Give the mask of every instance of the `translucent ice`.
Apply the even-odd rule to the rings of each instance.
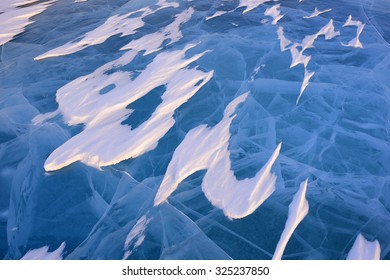
[[[390,258],[390,125],[390,49],[389,0],[338,1],[318,0],[303,1],[147,0],[86,1],[65,0],[0,0],[0,30],[6,35],[0,46],[0,258],[18,260],[25,256],[44,258],[54,252],[63,259],[302,259]],[[304,194],[307,177],[311,185]],[[305,217],[307,202],[311,211]]]

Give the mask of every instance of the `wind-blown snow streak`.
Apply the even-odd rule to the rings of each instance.
[[[237,181],[231,168],[230,153],[228,148],[230,136],[229,130],[230,125],[235,116],[234,113],[238,105],[246,100],[248,93],[246,93],[233,100],[227,107],[224,113],[224,117],[218,124],[211,128],[204,125],[200,126],[189,131],[182,142],[175,151],[159,189],[155,199],[155,206],[163,203],[177,188],[182,181],[192,174],[200,170],[207,170],[202,183],[202,190],[210,202],[215,206],[223,210],[224,214],[231,218],[242,218],[254,212],[262,203],[266,199],[271,195],[275,188],[276,175],[271,172],[271,168],[279,154],[281,146],[280,143],[270,158],[263,168],[258,172],[254,178]]]
[[[279,42],[280,40],[280,48],[282,52],[283,52],[289,49],[288,47],[292,42],[285,37],[284,35],[284,31],[283,27],[279,26],[277,31]]]
[[[347,20],[343,27],[354,26],[358,27],[357,28],[356,37],[351,40],[346,44],[342,43],[343,46],[347,46],[357,48],[363,48],[363,46],[361,42],[360,41],[360,36],[362,32],[365,25],[360,21],[352,20],[352,16],[350,15]]]
[[[122,72],[117,72],[111,75],[104,74],[107,68],[116,66],[118,61],[101,67],[92,74],[77,79],[58,90],[56,98],[59,105],[59,109],[63,115],[66,122],[71,125],[85,123],[85,129],[58,148],[49,156],[44,165],[46,171],[52,171],[57,170],[74,162],[79,161],[91,166],[100,167],[115,164],[126,159],[137,157],[155,148],[160,140],[175,123],[173,116],[175,110],[189,99],[205,84],[212,78],[213,72],[206,73],[196,69],[186,69],[188,65],[200,58],[204,53],[199,54],[184,60],[185,52],[194,46],[190,45],[183,50],[159,54],[135,80],[130,80],[130,73]],[[133,130],[129,127],[121,124],[131,112],[127,106],[161,85],[166,85],[166,90],[162,97],[162,102],[149,119]],[[104,95],[99,94],[100,90],[111,84],[115,84],[115,88]],[[123,56],[127,63],[135,54],[131,51]]]
[[[247,7],[246,8],[243,12],[244,13],[246,13],[256,8],[265,3],[273,1],[279,1],[277,0],[240,0],[240,2],[237,8],[243,7]]]
[[[181,25],[186,22],[190,19],[194,12],[194,8],[189,8],[176,16],[174,22],[165,27],[162,31],[156,33],[145,35],[139,39],[131,41],[130,43],[121,48],[121,50],[131,49],[139,51],[144,50],[146,51],[144,55],[152,53],[159,50],[165,40],[169,39],[170,40],[169,44],[179,41],[183,36],[180,30]]]
[[[2,0],[0,3],[0,13],[1,13],[8,9],[14,7],[12,8],[20,7],[24,5],[32,4],[39,1],[40,0]]]
[[[328,9],[321,11],[319,11],[316,7],[312,14],[308,16],[304,16],[304,18],[308,19],[316,17],[324,13],[332,11],[332,9]]]
[[[305,66],[304,79],[301,86],[300,93],[296,101],[296,103],[297,105],[304,91],[308,85],[310,80],[315,73],[316,72],[309,72]]]
[[[47,9],[51,5],[55,2],[54,0],[25,7],[22,7],[23,5],[30,4],[37,2],[36,0],[24,1],[11,1],[7,0],[0,4],[0,46],[10,41],[17,35],[21,33],[25,30],[25,27],[34,22],[29,20],[30,18],[41,13]]]
[[[120,15],[114,15],[110,17],[101,25],[85,34],[78,39],[67,43],[61,46],[44,53],[33,59],[39,60],[51,57],[61,56],[71,54],[82,50],[90,46],[100,44],[104,42],[109,38],[117,34],[121,34],[121,37],[131,35],[136,33],[138,29],[144,26],[143,18],[167,7],[177,7],[172,3],[159,0],[157,4],[158,7],[155,11],[147,7],[139,10]],[[139,13],[141,14],[137,16],[133,16]]]
[[[289,207],[288,220],[287,218],[286,224],[276,248],[273,258],[273,260],[281,260],[282,256],[287,244],[293,233],[299,224],[304,218],[308,214],[309,206],[307,201],[305,197],[307,188],[308,180],[304,180],[306,181],[302,182],[298,191],[295,195]]]
[[[280,8],[280,4],[278,4],[266,9],[263,15],[270,16],[273,18],[272,24],[275,25],[276,25],[278,21],[282,18],[283,18],[284,15],[282,15],[279,9]]]
[[[335,37],[340,35],[340,31],[335,31],[333,23],[333,20],[330,20],[328,24],[322,27],[316,34],[310,35],[305,36],[301,43],[292,42],[285,37],[283,27],[279,26],[277,32],[280,43],[280,48],[282,52],[289,50],[292,58],[290,68],[292,68],[300,64],[304,65],[304,78],[301,86],[299,95],[296,101],[297,105],[304,91],[309,84],[310,80],[316,72],[311,72],[307,70],[307,66],[311,59],[311,57],[304,54],[305,50],[313,47],[315,42],[319,36],[323,35],[325,38],[325,40],[329,40]],[[276,25],[279,20],[284,16],[279,12],[280,4],[271,7],[266,10],[264,14],[273,18],[272,24]]]
[[[301,43],[295,43],[289,48],[291,53],[292,59],[291,63],[290,68],[294,67],[300,64],[303,64],[305,68],[306,68],[312,56],[307,56],[303,54],[305,50],[314,46],[315,41],[319,36],[324,35],[325,39],[329,40],[341,34],[336,30],[335,32],[332,19],[328,24],[321,28],[321,30],[315,34],[305,36]],[[302,50],[298,51],[298,46]]]
[[[380,245],[378,241],[376,240],[372,242],[367,241],[362,234],[359,234],[354,243],[349,253],[348,252],[347,260],[379,260],[380,258]]]
[[[209,20],[213,18],[218,17],[224,14],[234,11],[234,10],[230,11],[216,11],[212,16],[206,17],[206,20]]]
[[[49,246],[45,246],[41,248],[31,250],[26,253],[21,259],[22,260],[62,260],[63,251],[65,247],[65,242],[63,242],[59,247],[59,248],[52,252],[49,252]]]
[[[143,242],[145,238],[145,233],[144,235],[145,230],[151,219],[150,218],[148,219],[146,215],[144,215],[138,220],[129,233],[126,238],[124,246],[124,251],[125,251],[124,255],[122,259],[126,259],[131,255],[133,251],[139,247]]]
[[[206,17],[206,20],[209,20],[216,17],[220,16],[224,14],[233,12],[239,8],[243,7],[247,8],[241,13],[246,13],[254,9],[267,2],[271,2],[273,1],[275,2],[279,0],[240,0],[240,2],[238,6],[236,8],[229,11],[217,11],[212,15],[208,17]]]

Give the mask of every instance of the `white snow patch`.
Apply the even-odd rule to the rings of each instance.
[[[299,224],[304,218],[308,213],[309,209],[309,205],[306,199],[306,192],[307,188],[308,180],[303,181],[300,186],[300,187],[297,193],[295,194],[293,199],[289,206],[289,211],[287,220],[283,231],[279,241],[276,248],[273,258],[273,260],[281,260],[282,256],[287,244],[293,233]]]
[[[323,35],[325,38],[325,40],[330,40],[335,37],[340,35],[340,31],[335,31],[332,18],[327,25],[322,27],[316,34],[310,35],[305,36],[301,43],[295,43],[289,48],[291,53],[292,59],[291,63],[290,68],[294,67],[302,63],[305,69],[304,79],[301,86],[300,93],[297,99],[296,103],[297,105],[304,91],[308,85],[310,80],[315,73],[316,72],[311,72],[307,70],[307,66],[311,59],[311,57],[303,54],[306,49],[313,47],[315,42],[319,36]],[[284,36],[279,36],[281,41],[286,39]],[[300,48],[300,50],[297,49]]]
[[[305,68],[306,68],[311,58],[311,56],[308,56],[304,55],[302,50],[300,51],[299,52],[298,47],[300,47],[300,44],[296,43],[295,43],[289,48],[292,58],[292,62],[291,60],[290,68],[292,68],[300,64],[303,64]]]
[[[121,50],[132,49],[138,51],[144,50],[146,51],[144,55],[146,55],[154,52],[160,50],[161,47],[164,41],[168,39],[170,40],[169,44],[175,43],[180,40],[183,36],[180,30],[180,26],[184,23],[190,20],[194,12],[194,8],[189,8],[176,16],[174,22],[173,22],[164,28],[159,32],[151,34],[146,35],[136,40],[131,41],[130,43],[122,47]]]
[[[49,246],[45,246],[41,248],[30,250],[20,259],[23,260],[62,260],[63,251],[65,247],[65,242],[63,242],[59,247],[59,248],[52,252],[49,252]]]
[[[243,7],[247,7],[246,8],[243,12],[244,13],[246,13],[256,8],[265,3],[273,1],[279,1],[277,0],[240,0],[240,2],[237,8]]]
[[[300,45],[302,48],[301,52],[305,51],[306,49],[314,47],[313,46],[315,41],[319,36],[324,35],[324,36],[326,40],[330,40],[334,38],[335,37],[340,35],[340,31],[335,31],[333,23],[333,20],[331,19],[328,24],[321,28],[322,29],[315,34],[306,36],[305,36]]]
[[[276,25],[278,21],[282,18],[283,18],[284,15],[282,15],[279,9],[280,8],[280,4],[278,4],[266,9],[264,13],[267,16],[269,16],[273,18],[272,24],[275,25]]]
[[[126,259],[131,255],[133,251],[139,247],[143,242],[145,238],[145,231],[147,227],[147,226],[151,220],[151,218],[148,219],[146,215],[145,215],[138,219],[136,223],[128,234],[125,241],[123,250],[125,251],[124,255],[122,259]]]
[[[288,46],[291,45],[292,42],[285,37],[284,35],[284,31],[283,27],[279,26],[277,31],[279,42],[280,40],[280,48],[282,52],[283,52],[289,49]]]
[[[342,43],[343,46],[345,46],[357,48],[363,48],[363,46],[360,40],[360,36],[362,32],[365,25],[360,21],[352,20],[352,16],[350,15],[347,20],[343,27],[354,26],[358,27],[357,28],[356,37],[351,40],[346,44]]]
[[[316,17],[324,13],[332,11],[332,9],[328,9],[321,11],[320,11],[316,8],[315,8],[312,14],[308,16],[304,16],[304,18],[308,19]]]
[[[49,156],[44,165],[46,171],[52,171],[60,169],[78,160],[90,166],[99,167],[111,165],[130,158],[134,158],[154,149],[160,140],[175,123],[173,116],[176,109],[186,102],[204,85],[212,78],[213,72],[206,73],[196,69],[188,69],[189,64],[202,57],[204,53],[199,54],[187,59],[184,58],[186,51],[195,45],[190,45],[182,50],[159,54],[136,79],[131,80],[131,73],[119,71],[110,75],[104,74],[108,70],[129,63],[135,55],[135,51],[130,51],[117,60],[104,65],[91,74],[77,79],[71,82],[58,90],[56,97],[61,112],[66,122],[71,125],[85,123],[85,129],[58,148]],[[162,102],[155,110],[150,118],[135,129],[121,124],[132,112],[125,107],[162,85],[166,85],[166,90],[162,97]],[[104,88],[115,83],[115,88],[102,96],[99,92]]]
[[[297,99],[296,103],[297,105],[304,91],[308,85],[310,80],[315,73],[316,72],[309,72],[305,67],[304,79],[301,86],[300,93]]]
[[[51,5],[56,1],[54,0],[41,3],[25,7],[19,7],[28,4],[32,4],[38,1],[33,0],[27,1],[12,1],[6,0],[0,4],[0,46],[10,41],[17,35],[24,32],[26,26],[30,25],[34,21],[30,21],[30,18],[41,13],[47,9]]]
[[[0,5],[0,13],[1,13],[11,8],[21,7],[21,6],[25,5],[32,4],[39,1],[40,0],[1,0]]]
[[[38,56],[33,59],[38,60],[47,58],[71,54],[82,50],[90,46],[100,44],[104,42],[109,38],[117,34],[121,34],[121,37],[131,35],[136,33],[138,29],[144,26],[143,18],[167,7],[177,7],[177,4],[161,0],[156,4],[160,7],[154,10],[147,7],[135,11],[120,15],[114,15],[108,18],[103,24],[92,30],[86,33],[77,40],[72,41]],[[141,15],[134,17],[129,17],[138,13]]]
[[[349,253],[348,252],[347,260],[379,260],[380,258],[380,245],[378,241],[376,240],[372,242],[367,241],[362,234],[359,234],[354,243]]]
[[[231,136],[229,131],[230,125],[235,116],[234,113],[238,105],[246,100],[248,93],[246,93],[233,100],[227,107],[224,113],[224,117],[218,124],[211,128],[204,125],[195,128],[188,132],[181,144],[176,149],[170,162],[155,199],[156,206],[166,201],[171,194],[175,191],[180,183],[186,178],[192,174],[200,170],[207,170],[202,183],[202,190],[210,202],[215,206],[223,210],[224,214],[232,219],[241,218],[251,214],[270,196],[275,189],[276,176],[271,172],[271,168],[279,154],[281,148],[281,144],[279,144],[270,158],[263,168],[252,178],[239,181],[235,178],[233,171],[231,170],[230,153],[228,149],[229,141]]]
[[[169,2],[165,0],[158,0],[157,5],[161,7],[168,8],[168,7],[177,8],[180,6],[179,3],[175,2]]]
[[[206,20],[209,20],[213,18],[218,17],[222,15],[233,11],[216,11],[212,16],[206,17]]]

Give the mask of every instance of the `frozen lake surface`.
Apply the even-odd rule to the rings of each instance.
[[[390,259],[390,21],[390,0],[194,0],[190,1],[166,0],[0,0],[0,259]]]

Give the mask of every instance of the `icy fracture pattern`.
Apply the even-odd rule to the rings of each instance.
[[[390,8],[387,1],[317,0],[304,1],[216,0],[119,0],[115,1],[37,0],[3,0],[0,4],[0,258],[9,259],[378,259],[390,259],[390,82],[390,27],[386,13]]]

